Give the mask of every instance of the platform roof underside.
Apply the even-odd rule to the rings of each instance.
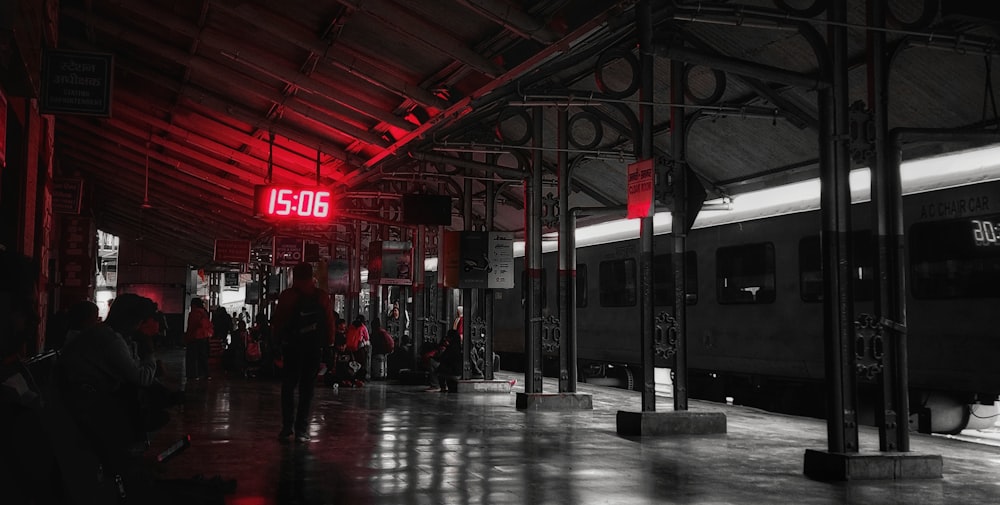
[[[115,61],[111,117],[59,115],[56,128],[57,176],[81,176],[91,184],[92,208],[100,228],[199,267],[211,264],[215,238],[238,238],[263,243],[276,233],[333,241],[348,240],[349,224],[398,222],[400,195],[416,192],[454,196],[452,229],[464,229],[461,196],[470,180],[475,225],[484,224],[488,180],[497,193],[494,229],[524,234],[524,194],[517,172],[527,170],[533,147],[543,149],[545,193],[557,194],[558,112],[568,112],[568,161],[574,164],[570,206],[612,207],[626,204],[626,166],[636,159],[634,123],[639,111],[638,69],[626,55],[638,56],[635,2],[592,0],[338,0],[239,1],[235,0],[65,0],[61,2],[59,49],[112,53]],[[686,72],[687,162],[713,198],[818,176],[820,121],[817,86],[829,72],[827,13],[806,1],[756,2],[652,2],[655,41],[653,108],[654,155],[664,164],[671,160],[671,55],[690,61]],[[888,1],[889,128],[993,130],[997,127],[992,50],[999,37],[990,2],[966,2],[972,11],[937,11],[936,2]],[[269,182],[333,187],[342,217],[329,225],[282,228],[252,215],[253,186]],[[870,107],[866,1],[847,0],[849,97]],[[957,150],[989,141],[969,140],[905,143],[905,159]],[[531,111],[544,110],[542,139],[528,140]],[[378,226],[363,225],[364,233],[379,234]]]

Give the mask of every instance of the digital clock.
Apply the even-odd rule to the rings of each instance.
[[[264,185],[255,187],[254,215],[268,218],[309,219],[329,219],[331,211],[332,194],[330,190],[322,187]]]
[[[976,246],[996,246],[1000,245],[1000,218],[996,221],[981,219],[973,219],[971,221],[973,232],[973,238]]]

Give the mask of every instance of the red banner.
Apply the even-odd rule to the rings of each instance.
[[[628,165],[627,204],[627,219],[651,217],[654,211],[653,199],[655,178],[654,173],[654,159],[645,159]]]

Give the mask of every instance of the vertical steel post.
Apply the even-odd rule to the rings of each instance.
[[[494,325],[493,314],[495,301],[493,289],[484,289],[483,317],[485,325],[485,338],[483,354],[484,358],[484,366],[482,371],[484,375],[484,380],[494,380],[493,355],[493,351]],[[485,219],[487,229],[492,232],[495,226],[496,192],[496,186],[493,180],[486,181],[485,202]]]
[[[425,240],[426,229],[424,225],[418,225],[416,229],[413,251],[414,256],[413,267],[413,299],[411,327],[411,349],[412,369],[416,369],[420,359],[420,345],[424,340],[425,296]]]
[[[888,292],[893,296],[887,299],[886,314],[897,326],[891,333],[891,340],[892,357],[895,365],[892,380],[895,396],[898,428],[896,432],[896,452],[910,452],[909,428],[909,393],[906,300],[906,277],[904,249],[904,221],[900,169],[902,152],[898,150],[892,150],[892,161],[887,164],[885,190],[888,207],[886,214],[888,227],[887,234],[886,271],[890,277],[891,287]],[[887,135],[885,141],[886,151],[896,146]]]
[[[674,302],[674,317],[677,338],[676,342],[673,384],[674,411],[688,410],[688,376],[686,328],[686,272],[687,266],[685,261],[686,237],[688,230],[687,201],[687,177],[689,177],[686,159],[686,122],[684,107],[672,105],[670,126],[673,167],[671,178],[673,202],[672,215],[672,252],[673,276],[675,285]],[[683,105],[685,95],[684,70],[684,62],[671,60],[671,103]]]
[[[361,271],[360,265],[361,245],[362,241],[361,234],[361,224],[356,222],[351,227],[353,247],[348,250],[348,261],[350,285],[349,290],[346,319],[350,320],[360,313]]]
[[[828,421],[828,443],[830,452],[858,452],[857,410],[853,339],[854,328],[850,260],[850,236],[849,137],[847,63],[846,4],[845,0],[834,0],[829,3],[828,18],[832,23],[828,26],[832,84],[830,90],[819,90],[819,101],[821,117],[820,150],[821,203],[824,291],[824,334],[826,361],[826,378],[828,382],[830,409]]]
[[[559,392],[575,392],[575,384],[570,385],[570,368],[575,368],[575,363],[569,360],[570,351],[567,338],[573,331],[571,320],[575,309],[575,291],[571,291],[572,279],[575,275],[575,262],[571,265],[570,250],[574,248],[574,244],[567,242],[567,229],[569,218],[567,210],[569,206],[570,177],[567,150],[568,146],[568,109],[562,108],[557,111],[557,172],[559,196],[558,202],[559,224],[558,244],[559,292],[558,300],[560,336],[559,341],[559,361],[560,365],[559,384]]]
[[[445,228],[439,225],[437,234],[438,244],[438,249],[437,253],[439,260],[437,272],[437,296],[430,302],[434,304],[435,314],[439,322],[435,326],[439,334],[431,336],[430,340],[436,342],[445,335],[447,330],[451,327],[451,319],[454,315],[453,296],[446,296],[446,292],[450,293],[449,289],[444,286],[444,266],[440,260],[445,257]]]
[[[566,359],[568,363],[567,374],[568,372],[566,393],[577,393],[578,371],[577,323],[576,295],[577,285],[576,269],[577,259],[575,243],[576,214],[568,208],[568,194],[565,206],[561,207],[561,223],[565,222],[564,229],[560,229],[560,239],[565,236],[565,242],[567,246],[565,257],[568,272],[566,291],[571,294],[566,301],[567,313],[560,321],[564,321],[565,329],[561,336],[561,344],[566,347]],[[567,174],[567,188],[572,175],[572,166]]]
[[[652,291],[653,223],[652,216],[640,218],[639,257],[639,273],[640,337],[642,373],[642,412],[652,412],[656,411],[655,398],[654,344],[655,318]],[[639,141],[639,160],[652,159],[653,123],[653,69],[654,57],[652,11],[652,0],[641,0],[637,5],[637,19],[640,51],[639,82],[640,103],[639,107],[640,135]]]
[[[544,111],[542,107],[533,107],[532,127],[532,146],[536,148],[532,151],[531,176],[525,182],[526,186],[525,225],[526,232],[525,257],[525,271],[528,287],[526,294],[527,302],[524,315],[525,341],[525,393],[541,393],[543,382],[543,360],[541,343],[542,325],[541,308],[542,246],[541,233],[542,179],[543,167],[542,148],[543,115]]]
[[[472,288],[461,289],[461,301],[464,311],[463,340],[462,352],[463,356],[462,379],[467,380],[471,378],[472,350],[479,336],[472,333],[475,326],[471,323],[475,320],[478,310],[474,301],[475,294]],[[466,232],[474,231],[473,223],[472,198],[473,187],[471,178],[467,177],[464,181],[463,200],[463,227]]]
[[[894,272],[892,243],[894,236],[890,214],[893,206],[889,171],[893,168],[886,163],[888,131],[888,110],[886,36],[884,31],[870,30],[867,34],[867,57],[868,97],[874,124],[874,158],[870,160],[873,219],[877,233],[877,250],[875,266],[875,277],[878,281],[874,304],[874,313],[877,320],[898,321],[895,309],[898,304],[899,293],[895,292],[895,279],[898,272]],[[904,444],[908,446],[908,434],[899,433],[908,431],[906,411],[901,410],[895,388],[896,362],[894,354],[896,347],[893,328],[885,328],[884,341],[886,345],[879,381],[882,389],[881,408],[876,409],[876,421],[879,428],[880,451],[899,451],[901,436],[907,438]],[[886,28],[886,7],[884,2],[868,0],[868,25],[877,28]]]

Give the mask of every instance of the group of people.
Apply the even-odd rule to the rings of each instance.
[[[274,339],[282,364],[282,426],[278,438],[283,441],[307,442],[311,438],[308,429],[311,407],[318,375],[325,358],[327,384],[343,387],[362,387],[372,375],[372,355],[381,356],[393,353],[396,346],[395,340],[378,319],[373,319],[370,333],[364,315],[358,315],[349,323],[334,311],[329,295],[315,284],[312,267],[309,263],[301,263],[292,269],[292,286],[280,293],[271,326]],[[453,391],[462,372],[462,336],[464,325],[461,306],[452,327],[438,344],[425,350],[422,356],[423,365],[430,373],[432,384],[428,391]],[[402,312],[396,303],[390,310],[387,318],[399,320]]]

